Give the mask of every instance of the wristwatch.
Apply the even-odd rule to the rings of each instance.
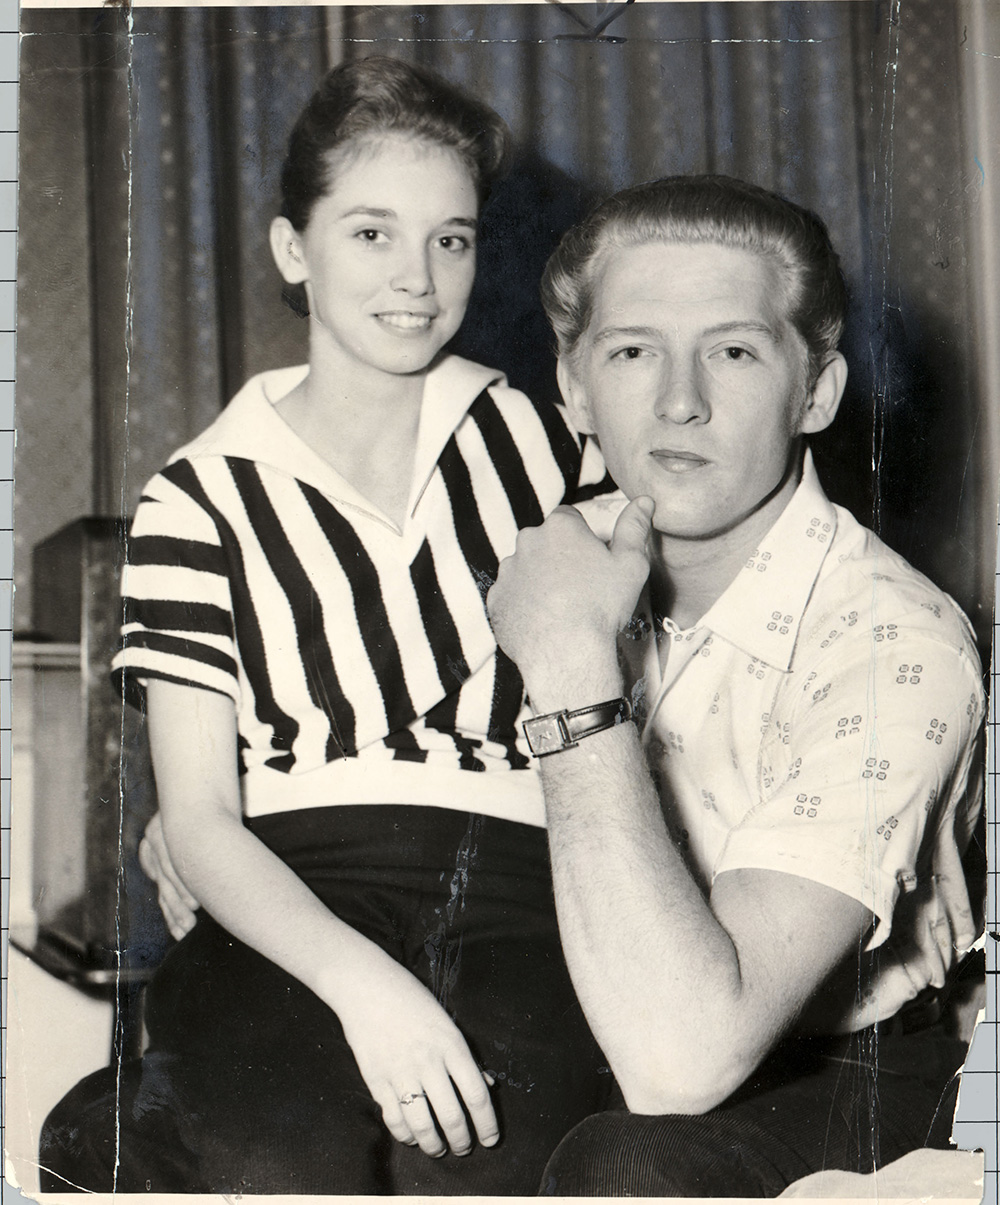
[[[534,757],[543,757],[575,747],[580,740],[617,725],[634,719],[631,704],[627,698],[622,697],[573,711],[564,710],[535,717],[522,723],[531,753]]]

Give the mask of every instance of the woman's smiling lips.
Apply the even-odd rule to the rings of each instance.
[[[375,316],[378,321],[399,331],[422,331],[428,329],[436,316],[435,314],[427,312],[401,311],[376,312]]]
[[[707,465],[708,461],[702,457],[690,452],[674,449],[655,449],[650,454],[659,466],[671,473],[684,473],[692,471]]]

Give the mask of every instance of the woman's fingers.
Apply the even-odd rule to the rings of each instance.
[[[441,1157],[449,1150],[458,1157],[468,1154],[474,1145],[468,1122],[472,1118],[476,1137],[483,1146],[492,1146],[498,1141],[499,1131],[486,1080],[477,1067],[470,1074],[465,1068],[460,1072],[465,1087],[459,1087],[443,1065],[438,1071],[424,1073],[424,1087],[418,1091],[401,1092],[397,1098],[388,1089],[382,1105],[383,1118],[387,1128],[396,1140],[409,1145],[417,1145],[431,1158]]]
[[[464,1056],[450,1061],[449,1070],[451,1078],[471,1121],[479,1143],[487,1147],[495,1145],[499,1138],[499,1128],[489,1089],[493,1082],[476,1064],[471,1055],[466,1049]]]
[[[922,933],[917,936],[918,944],[923,955],[930,985],[936,988],[943,988],[954,956],[951,928],[947,916],[928,917]]]
[[[423,1090],[400,1093],[397,1105],[402,1122],[411,1137],[424,1153],[433,1158],[441,1157],[447,1152],[447,1146],[440,1133],[432,1115],[427,1094]]]
[[[439,1131],[452,1152],[459,1156],[468,1154],[472,1148],[473,1140],[469,1129],[465,1108],[446,1069],[442,1066],[436,1074],[430,1075],[425,1079],[428,1102],[433,1111]]]
[[[416,1145],[416,1141],[403,1114],[403,1107],[398,1099],[392,1093],[392,1088],[387,1088],[383,1099],[378,1102],[382,1110],[383,1121],[393,1138],[406,1145]]]
[[[976,926],[968,893],[966,880],[958,848],[954,840],[940,840],[935,855],[935,888],[942,908],[949,921],[953,948],[960,953],[965,953],[974,943],[977,935]]]
[[[139,861],[144,872],[157,886],[159,906],[172,936],[178,940],[193,928],[198,902],[186,887],[174,868],[168,851],[159,812],[148,823],[139,847]]]

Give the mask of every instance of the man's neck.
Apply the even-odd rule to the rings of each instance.
[[[655,614],[670,618],[682,630],[694,627],[731,585],[743,565],[771,529],[792,498],[801,479],[801,458],[798,458],[778,489],[757,509],[732,528],[702,539],[685,539],[655,533],[651,556],[650,584],[651,602]]]

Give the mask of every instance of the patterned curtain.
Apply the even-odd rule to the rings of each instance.
[[[384,52],[427,64],[479,94],[509,120],[520,152],[514,172],[495,195],[485,224],[477,291],[458,348],[507,371],[512,382],[541,396],[555,396],[549,338],[535,293],[541,267],[559,235],[594,197],[631,182],[677,172],[716,171],[747,177],[820,211],[841,251],[854,302],[846,347],[853,375],[840,420],[816,447],[827,488],[963,602],[987,641],[993,572],[996,447],[976,435],[998,404],[977,388],[974,296],[981,267],[966,250],[984,185],[964,117],[967,43],[959,0],[858,0],[852,3],[644,3],[623,5],[503,4],[268,8],[25,11],[22,68],[21,256],[19,422],[21,428],[16,523],[21,552],[84,508],[106,515],[130,511],[143,482],[173,449],[205,425],[248,374],[304,357],[304,325],[284,307],[266,241],[287,129],[325,67],[342,59]],[[18,557],[18,624],[27,623],[27,555]],[[53,460],[55,477],[29,469],[35,456]],[[69,452],[82,441],[93,457]]]

